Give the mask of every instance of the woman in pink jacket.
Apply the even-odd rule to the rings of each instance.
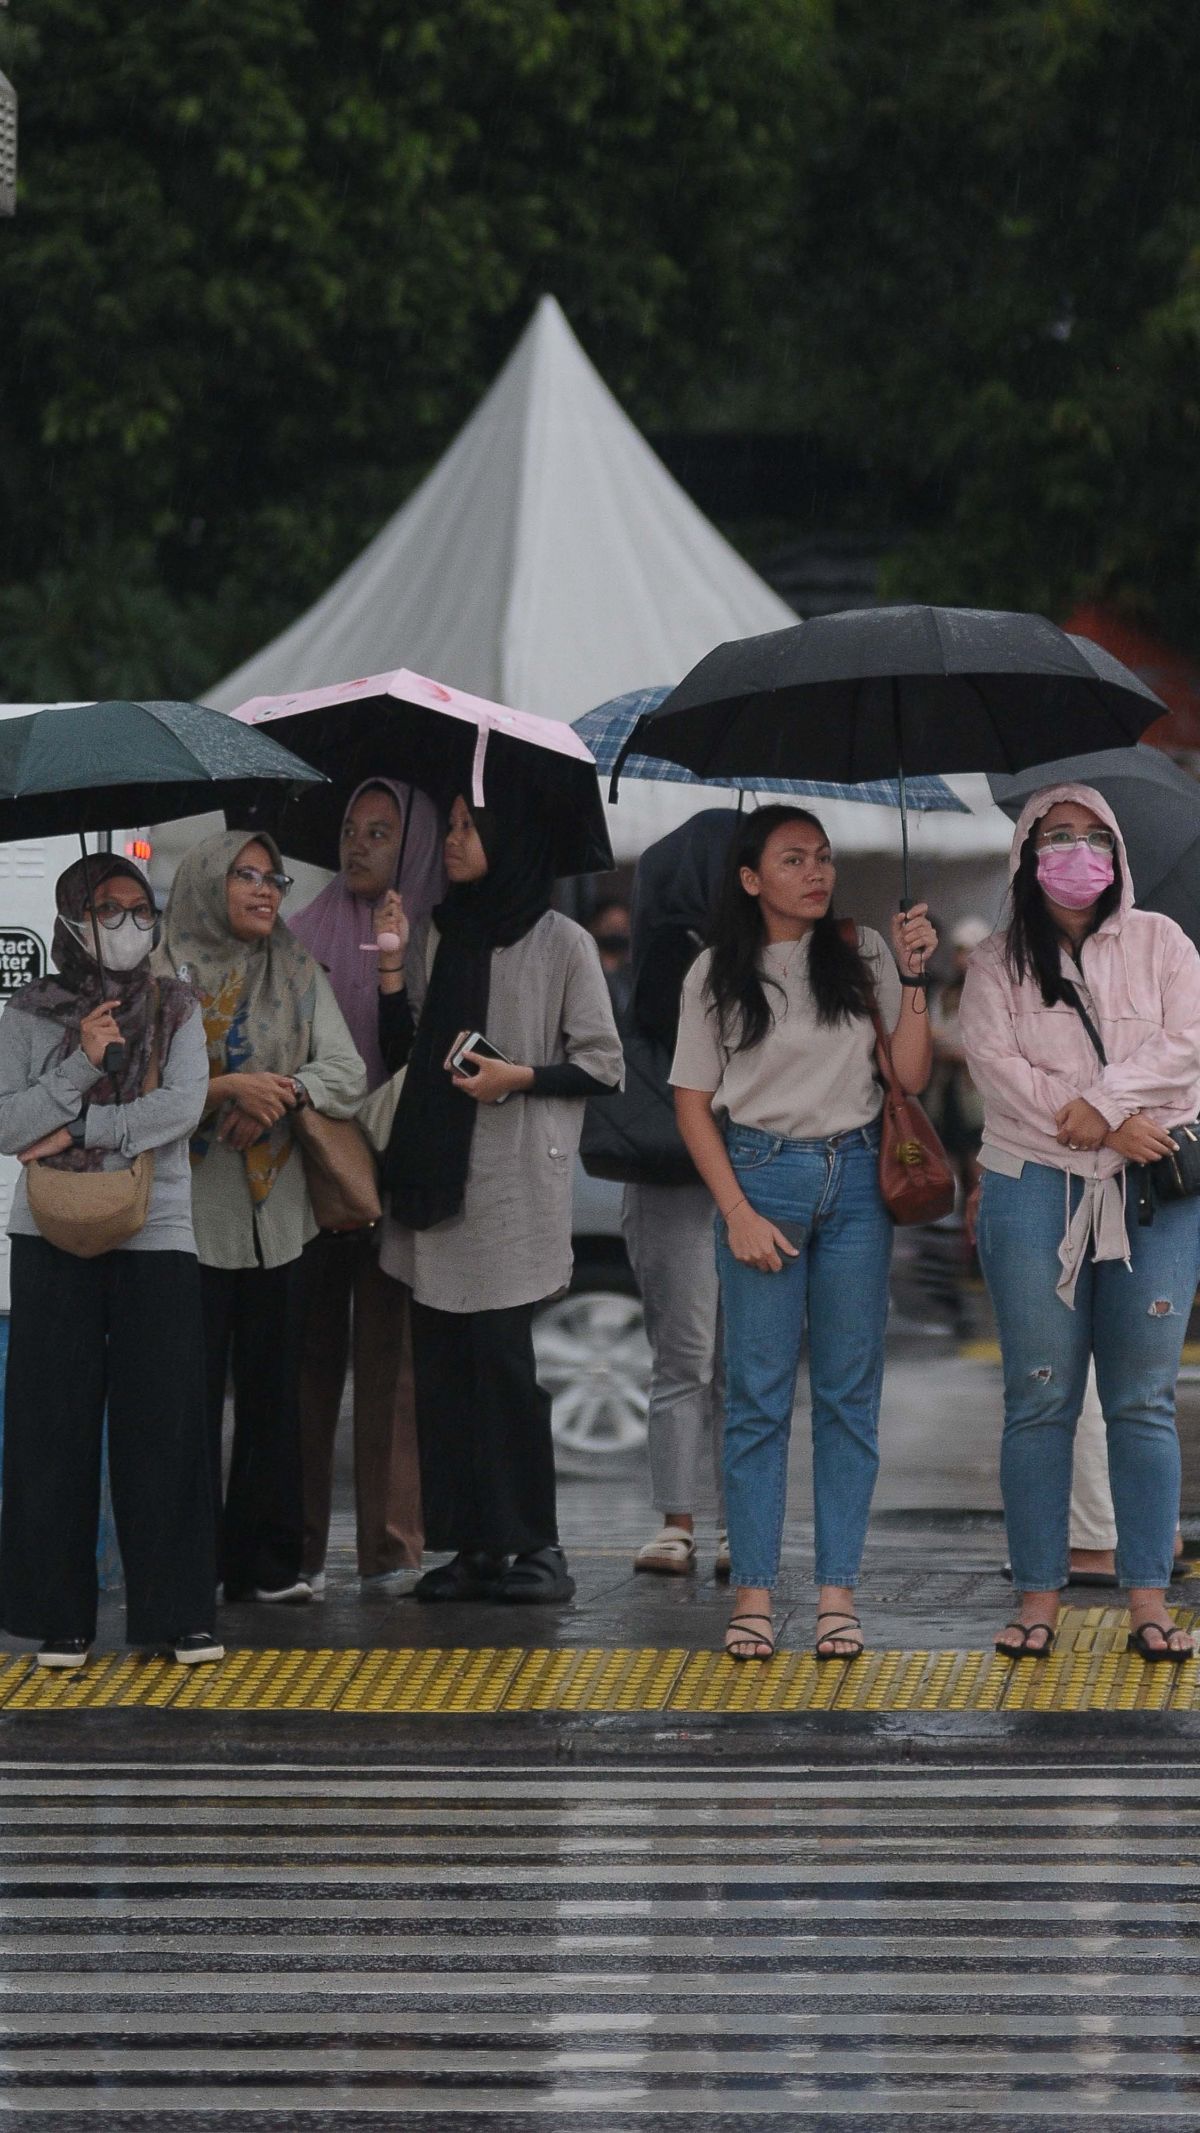
[[[1129,1588],[1132,1648],[1151,1661],[1181,1662],[1193,1654],[1192,1640],[1165,1613],[1181,1480],[1174,1402],[1182,1345],[1200,1270],[1200,1198],[1159,1207],[1150,1226],[1137,1224],[1137,1168],[1172,1150],[1166,1127],[1194,1121],[1200,1111],[1200,956],[1174,921],[1136,908],[1120,829],[1104,798],[1091,787],[1058,784],[1033,796],[1017,823],[1012,849],[1010,922],[976,949],[965,982],[959,1022],[969,1068],[985,1104],[978,1250],[998,1321],[1006,1386],[1001,1482],[1019,1617],[997,1638],[996,1650],[1016,1657],[1045,1658],[1053,1648],[1059,1593],[1068,1575],[1068,1517],[1074,1428],[1092,1355],[1106,1421],[1121,1582]]]

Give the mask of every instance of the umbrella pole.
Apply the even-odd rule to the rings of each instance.
[[[891,679],[891,690],[894,734],[896,747],[897,774],[902,842],[902,894],[899,908],[906,913],[911,907],[909,868],[909,848],[906,785],[903,761],[903,745],[900,712],[898,679],[894,674]]]
[[[89,913],[90,917],[97,965],[100,972],[102,997],[104,988],[104,966],[99,927],[94,904],[94,893],[85,833],[80,831],[79,835]],[[103,1071],[111,1080],[117,1075],[125,1054],[125,1047],[123,1041],[107,1045],[103,1061]]]

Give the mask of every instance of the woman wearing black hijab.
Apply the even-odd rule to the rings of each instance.
[[[537,1383],[532,1338],[533,1307],[567,1286],[571,1272],[572,1175],[585,1098],[621,1083],[621,1051],[595,944],[585,930],[551,908],[554,878],[551,825],[532,800],[511,789],[483,810],[456,799],[444,848],[449,894],[405,948],[406,985],[394,1013],[416,1033],[383,1174],[389,1198],[380,1265],[412,1291],[417,1420],[427,1546],[455,1556],[420,1580],[414,1592],[423,1601],[493,1598],[524,1602],[562,1602],[574,1592],[558,1539],[549,1400]],[[461,1037],[477,1030],[504,1055],[501,1061],[475,1054],[456,1072],[446,1064]]]

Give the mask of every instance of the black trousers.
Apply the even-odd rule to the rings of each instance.
[[[10,1634],[41,1639],[94,1637],[97,1612],[96,1552],[100,1509],[102,1431],[107,1403],[109,1467],[114,1514],[125,1576],[127,1635],[135,1645],[158,1645],[213,1626],[215,1615],[214,1525],[204,1411],[204,1362],[199,1270],[193,1255],[172,1251],[117,1251],[86,1261],[61,1251],[40,1237],[12,1239],[10,1335],[6,1382],[2,1509],[0,1513],[0,1621]]]
[[[234,1397],[234,1429],[231,1462],[218,1524],[218,1564],[227,1600],[249,1597],[255,1587],[278,1589],[293,1582],[300,1572],[303,1542],[303,1505],[299,1423],[300,1259],[279,1268],[222,1269],[201,1267],[206,1363],[209,1443],[215,1502],[222,1502],[222,1428],[226,1387],[231,1365]]]
[[[430,1549],[512,1554],[530,1552],[557,1542],[556,1492],[550,1399],[537,1382],[532,1336],[533,1305],[464,1314],[448,1313],[414,1302],[412,1317],[417,1420],[426,1542]]]

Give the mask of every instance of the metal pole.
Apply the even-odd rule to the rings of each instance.
[[[907,912],[911,906],[909,870],[909,850],[906,787],[903,759],[903,738],[899,696],[899,679],[894,674],[890,679],[894,737],[895,741],[902,841],[902,896],[900,902],[900,911]]]

